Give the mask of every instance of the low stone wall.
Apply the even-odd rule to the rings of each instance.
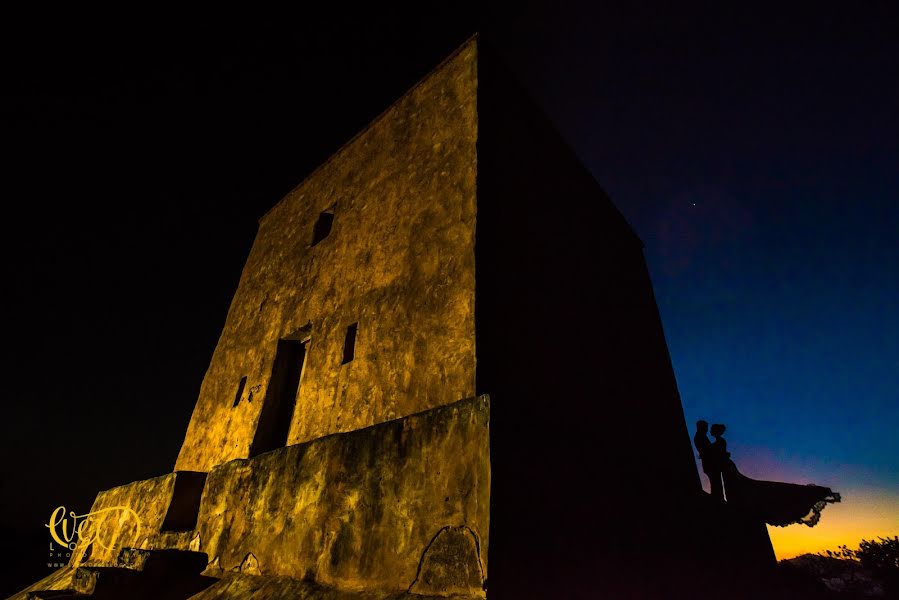
[[[203,473],[185,472],[174,472],[150,479],[138,481],[99,492],[93,504],[83,532],[86,538],[78,542],[69,563],[71,567],[86,565],[114,565],[122,549],[127,547],[149,549],[187,547],[192,536],[192,531],[172,532],[162,532],[166,519],[173,522],[173,515],[180,517],[185,510],[184,501],[178,499],[178,490],[188,488],[188,492],[197,492],[196,488],[202,489]]]
[[[484,594],[490,498],[489,426],[489,399],[484,395],[353,432],[337,434],[270,452],[248,460],[234,460],[209,472],[197,522],[198,549],[210,557],[209,575],[236,570],[249,574],[288,576],[351,590],[413,591],[419,594]]]

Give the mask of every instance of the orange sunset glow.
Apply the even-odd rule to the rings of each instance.
[[[828,486],[841,494],[841,503],[827,504],[818,523],[813,528],[798,523],[784,527],[768,526],[769,535],[778,561],[810,553],[818,553],[828,550],[837,550],[841,544],[856,550],[860,541],[899,535],[899,491],[849,483],[857,480],[866,473],[856,465],[823,465],[815,457],[804,462],[801,457],[791,456],[788,461],[768,448],[745,445],[741,447],[734,444],[735,455],[742,457],[740,466],[742,473],[755,479],[801,483],[816,483]],[[708,477],[702,475],[703,490],[709,491]]]
[[[872,540],[878,537],[896,536],[899,531],[899,494],[890,494],[882,491],[869,489],[855,489],[842,492],[842,503],[829,505],[823,512],[820,522],[812,528],[799,524],[782,527],[767,526],[778,561],[808,553],[818,553],[827,550],[837,550],[838,546],[845,545],[855,550],[862,539]]]

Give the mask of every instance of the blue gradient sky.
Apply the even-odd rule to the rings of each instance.
[[[631,9],[591,7],[585,3],[562,10],[534,9],[510,38],[538,69],[521,74],[643,240],[687,419],[690,424],[700,418],[728,425],[729,448],[739,467],[751,477],[828,485],[844,494],[844,505],[826,510],[821,526],[813,530],[799,525],[772,533],[779,556],[834,543],[839,537],[899,533],[899,271],[899,40],[886,29],[891,20],[881,4],[806,11],[752,5],[740,13],[711,8],[707,13],[667,10],[640,2]],[[541,34],[526,24],[542,22]]]

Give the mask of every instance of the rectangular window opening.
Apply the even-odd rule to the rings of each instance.
[[[359,323],[352,323],[347,329],[345,339],[342,364],[346,364],[350,362],[354,359],[355,351],[355,346],[358,324]]]
[[[315,246],[330,234],[334,219],[334,214],[330,212],[321,212],[314,226],[313,235],[311,246]]]
[[[247,381],[247,377],[243,376],[240,381],[238,387],[235,398],[233,403],[233,407],[237,406],[242,398],[245,387]]]

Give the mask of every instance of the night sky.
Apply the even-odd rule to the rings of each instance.
[[[59,504],[86,513],[97,491],[171,471],[260,215],[477,28],[492,41],[642,238],[689,426],[698,418],[727,423],[729,448],[742,471],[752,477],[823,484],[843,493],[844,503],[827,509],[814,530],[798,525],[771,532],[779,557],[899,532],[899,104],[899,10],[894,2],[764,4],[722,8],[720,3],[579,3],[565,8],[535,2],[467,8],[287,16],[119,15],[115,28],[85,15],[7,18],[2,34],[2,106],[6,371],[0,518],[9,562],[19,573],[8,592],[43,574],[45,521]]]

